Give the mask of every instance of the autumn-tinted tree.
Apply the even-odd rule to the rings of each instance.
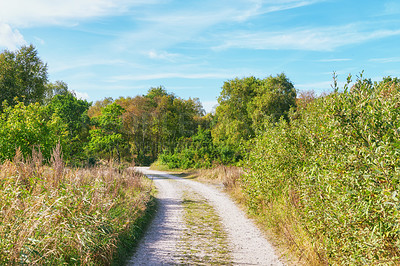
[[[101,114],[103,109],[107,106],[113,103],[114,101],[112,97],[106,97],[102,100],[96,101],[91,107],[88,111],[88,114],[90,118],[91,118],[102,115]]]
[[[156,88],[150,88],[146,95],[126,98],[122,97],[114,101],[123,107],[126,111],[122,116],[123,118],[124,132],[128,136],[131,152],[135,157],[136,163],[148,164],[156,160],[159,154],[165,150],[173,152],[182,137],[189,137],[197,133],[198,125],[207,123],[207,120],[202,120],[204,113],[201,104],[198,99],[190,99],[186,100],[169,93],[161,86]]]

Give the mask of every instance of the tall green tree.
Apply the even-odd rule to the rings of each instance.
[[[219,105],[216,110],[216,123],[212,131],[214,139],[218,142],[226,142],[230,144],[238,144],[241,140],[245,140],[254,137],[254,133],[251,116],[249,116],[248,109],[249,104],[257,94],[256,95],[257,88],[261,86],[261,80],[254,77],[249,77],[240,79],[238,78],[224,82],[221,93],[218,99]]]
[[[68,136],[67,141],[69,145],[64,149],[64,153],[68,159],[75,159],[82,160],[84,157],[84,146],[89,140],[90,119],[87,112],[91,104],[85,100],[77,99],[74,93],[67,90],[62,90],[53,97],[48,105],[49,107],[49,111],[61,118],[62,122],[66,125],[68,132]]]
[[[91,153],[101,158],[105,159],[109,159],[116,158],[120,161],[125,152],[129,150],[125,136],[123,133],[123,126],[122,115],[125,111],[121,106],[115,103],[112,103],[104,108],[101,115],[93,119],[95,126],[94,128],[90,130],[90,141],[88,146]]]
[[[38,56],[37,51],[33,45],[28,46],[24,46],[17,51],[13,52],[7,50],[0,54],[0,103],[7,99],[8,105],[14,105],[21,101],[27,104],[25,105],[36,102],[42,103],[45,97],[47,79],[47,65]]]
[[[296,107],[296,99],[297,95],[294,86],[283,72],[275,77],[271,76],[261,81],[261,85],[255,88],[255,96],[249,102],[247,106],[247,111],[249,116],[252,120],[252,127],[254,131],[264,124],[265,119],[270,118],[273,122],[277,122],[282,117],[288,120],[288,113],[291,107]]]
[[[45,92],[44,101],[45,104],[49,103],[53,98],[54,96],[59,95],[63,95],[67,93],[73,93],[69,91],[68,86],[65,82],[61,81],[57,81],[53,83],[51,82],[50,82],[46,84]]]
[[[282,117],[286,118],[290,108],[296,106],[296,91],[293,85],[283,72],[275,77],[271,76],[264,79],[259,79],[254,77],[238,78],[225,82],[222,88],[221,94],[218,99],[219,105],[216,110],[216,122],[212,131],[215,142],[222,142],[231,145],[237,145],[242,142],[254,138],[257,132],[262,126],[267,118],[276,122]]]

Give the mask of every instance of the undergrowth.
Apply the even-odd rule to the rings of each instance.
[[[118,171],[113,168],[69,169],[64,166],[59,145],[53,152],[52,160],[49,166],[43,165],[43,159],[40,152],[34,151],[31,158],[24,159],[18,150],[13,161],[5,161],[0,167],[0,264],[56,265],[67,264],[101,265],[122,264],[130,253],[141,231],[140,227],[145,224],[147,208],[152,201],[152,186],[150,182],[134,171]]]

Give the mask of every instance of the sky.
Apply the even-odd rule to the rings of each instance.
[[[298,91],[314,90],[317,94],[330,91],[334,71],[338,76],[339,84],[343,84],[350,73],[355,79],[364,70],[364,77],[377,81],[387,76],[400,77],[400,1],[394,0],[193,0],[0,0],[0,50],[15,50],[24,45],[34,44],[41,59],[48,64],[49,81],[53,82],[59,80],[63,81],[82,98],[92,102],[110,97],[145,95],[150,87],[164,86],[167,91],[185,99],[198,97],[208,113],[216,104],[224,81],[251,76],[262,78],[285,73]]]

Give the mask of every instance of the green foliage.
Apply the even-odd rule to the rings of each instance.
[[[290,123],[282,119],[277,125],[268,124],[263,134],[255,141],[253,150],[247,163],[248,173],[243,179],[243,188],[247,195],[249,205],[255,213],[274,213],[274,206],[280,204],[280,208],[286,208],[313,240],[314,249],[318,254],[321,263],[336,264],[357,264],[398,263],[400,259],[399,244],[399,200],[398,196],[400,177],[399,129],[400,125],[400,82],[396,79],[387,78],[378,84],[361,78],[350,89],[347,84],[342,93],[336,88],[335,93],[315,100],[291,116]],[[272,215],[265,215],[264,219],[271,219]]]
[[[173,153],[166,151],[159,156],[159,161],[170,168],[179,168],[183,169],[194,168],[208,168],[216,164],[235,164],[241,159],[240,154],[236,153],[236,148],[228,145],[217,145],[213,143],[213,141],[210,129],[206,129],[206,130],[199,128],[197,134],[189,138],[182,138],[178,146]]]
[[[252,126],[254,131],[257,131],[263,124],[266,119],[270,118],[273,122],[277,122],[282,117],[286,119],[288,118],[288,113],[291,108],[296,106],[296,91],[293,85],[283,73],[274,77],[271,76],[261,81],[261,85],[256,87],[255,90],[256,95],[249,102],[247,106],[247,111],[252,120]]]
[[[6,100],[10,105],[14,105],[21,101],[27,104],[38,102],[43,102],[46,93],[47,73],[47,65],[42,62],[38,56],[36,49],[31,45],[29,46],[24,46],[16,52],[5,51],[0,54],[0,103]]]
[[[49,110],[57,116],[61,118],[61,120],[66,126],[68,130],[68,136],[65,141],[69,144],[63,150],[66,159],[75,160],[81,160],[85,159],[84,148],[89,139],[89,133],[90,119],[87,114],[90,104],[85,100],[77,99],[73,93],[67,90],[65,91],[58,91],[56,95],[52,97],[49,103]]]
[[[212,131],[214,140],[218,143],[223,142],[232,145],[254,138],[257,132],[263,125],[266,119],[272,119],[272,121],[278,121],[281,116],[286,117],[290,108],[296,106],[296,92],[293,85],[283,73],[275,77],[271,76],[263,80],[253,77],[231,80],[224,83],[220,97],[218,99],[219,105],[216,110],[216,123]]]
[[[59,142],[63,145],[67,135],[66,128],[59,117],[54,114],[51,114],[47,106],[41,106],[37,103],[26,106],[21,102],[14,106],[5,106],[3,111],[0,115],[0,160],[11,159],[19,147],[24,157],[28,156],[32,153],[32,149],[40,149],[45,159],[50,159],[51,151]]]
[[[121,159],[121,154],[126,148],[126,142],[122,130],[123,130],[122,115],[125,111],[120,105],[114,103],[106,106],[102,111],[102,115],[99,116],[93,119],[93,123],[96,124],[94,128],[90,130],[90,141],[88,145],[89,152],[102,158],[107,159],[117,157],[118,161],[122,160]]]

